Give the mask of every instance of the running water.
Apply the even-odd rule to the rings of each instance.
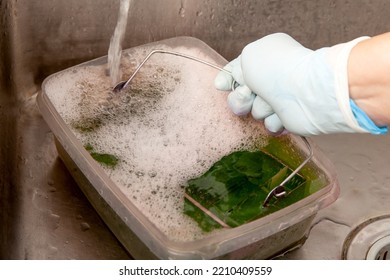
[[[121,76],[120,67],[121,53],[122,49],[121,45],[123,40],[126,29],[128,15],[129,9],[133,0],[120,0],[120,6],[117,24],[113,35],[111,38],[108,53],[108,68],[111,79],[112,86],[116,85],[120,80]]]

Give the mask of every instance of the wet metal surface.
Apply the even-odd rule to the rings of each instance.
[[[315,137],[314,139],[317,144],[327,155],[334,164],[337,171],[341,189],[340,197],[336,202],[327,208],[320,211],[315,220],[309,238],[302,248],[283,257],[287,259],[341,259],[342,247],[344,241],[350,232],[358,225],[367,220],[390,213],[390,175],[389,171],[390,155],[390,135],[380,136],[343,134]]]
[[[16,140],[15,147],[18,152],[15,159],[13,172],[17,173],[17,178],[13,178],[9,197],[13,203],[6,211],[8,219],[7,231],[3,233],[7,239],[3,244],[2,258],[19,259],[125,259],[129,257],[86,199],[62,162],[59,158],[53,140],[53,136],[37,109],[35,102],[35,95],[20,104],[16,116],[16,130],[19,136]]]
[[[52,135],[35,106],[35,95],[45,77],[66,68],[107,54],[109,42],[115,26],[119,1],[94,0],[44,0],[40,1],[20,0],[2,0],[0,4],[0,238],[0,259],[121,259],[130,258],[85,198],[59,158],[55,148]],[[215,1],[146,0],[134,2],[134,10],[130,13],[123,49],[145,43],[183,35],[198,37],[228,59],[234,58],[246,44],[267,34],[279,31],[288,32],[308,47],[315,48],[349,40],[362,35],[374,35],[385,31],[390,24],[390,2],[386,0],[321,0],[317,1],[231,0]],[[289,253],[282,257],[288,259],[339,259],[344,239],[355,226],[370,218],[390,213],[390,176],[388,172],[390,163],[389,136],[352,135],[315,136],[315,141],[334,163],[338,172],[341,189],[340,198],[331,206],[319,212],[314,222],[308,239],[302,248]]]
[[[356,226],[348,235],[343,245],[342,256],[343,259],[357,260],[361,259],[374,260],[385,260],[390,258],[389,252],[390,248],[390,215],[384,215],[369,219]]]

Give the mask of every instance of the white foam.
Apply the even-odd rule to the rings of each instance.
[[[136,93],[144,97],[133,96],[129,99],[129,89],[115,95],[110,94],[111,85],[108,77],[104,75],[105,66],[78,67],[76,71],[65,71],[46,85],[46,91],[57,110],[84,145],[91,144],[96,151],[115,155],[121,160],[115,168],[103,168],[131,201],[169,238],[175,240],[194,240],[204,235],[192,219],[183,214],[183,187],[188,179],[199,176],[208,170],[214,162],[235,150],[243,149],[247,145],[251,145],[256,138],[259,145],[264,134],[263,126],[249,117],[245,118],[234,116],[226,105],[227,94],[214,89],[213,81],[217,71],[209,67],[187,59],[170,55],[155,54],[132,84],[146,88],[146,92]],[[102,121],[93,132],[82,132],[73,125],[82,119],[93,119],[98,117]],[[127,72],[134,68],[134,57],[144,58],[145,50],[131,54],[131,60],[128,55],[122,60]],[[180,49],[178,51],[209,60],[196,50]],[[153,63],[158,65],[150,67]],[[197,51],[195,55],[191,52]]]

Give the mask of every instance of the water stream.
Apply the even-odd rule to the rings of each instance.
[[[121,57],[122,47],[121,47],[124,36],[126,29],[128,16],[130,7],[133,1],[134,0],[120,0],[120,6],[118,18],[116,27],[113,36],[111,37],[110,44],[108,52],[108,68],[111,79],[112,86],[114,86],[119,82],[121,78],[120,63]]]

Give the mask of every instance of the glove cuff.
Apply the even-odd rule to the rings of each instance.
[[[355,39],[349,42],[333,46],[330,49],[329,63],[331,64],[334,70],[335,88],[336,97],[338,105],[347,125],[356,132],[369,133],[370,131],[360,126],[352,110],[350,100],[349,93],[348,70],[348,61],[350,53],[353,47],[360,42],[371,37],[364,36]]]

